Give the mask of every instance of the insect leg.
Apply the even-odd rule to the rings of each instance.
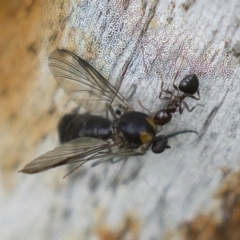
[[[176,84],[175,83],[176,80],[179,74],[179,70],[178,70],[174,77],[173,84],[173,86],[178,93],[178,96],[180,96],[180,93],[178,88]]]
[[[172,97],[173,93],[171,91],[167,90],[166,90],[162,87],[164,87],[163,81],[162,80],[161,86],[161,90],[159,95],[159,99],[166,100],[171,100],[171,97],[161,97],[163,92],[164,92],[171,95]]]
[[[136,92],[137,88],[136,84],[134,87],[133,85],[131,86],[133,89],[127,98],[127,101],[129,101],[134,95]]]
[[[181,107],[181,105],[176,106],[179,108],[179,114],[181,115],[183,112],[184,108]],[[185,107],[185,104],[184,105]]]
[[[126,164],[127,158],[124,158],[124,161],[121,167],[117,176],[116,181],[119,182],[119,177],[122,170],[125,164]]]
[[[190,95],[186,95],[189,97],[196,100],[200,100],[200,94],[198,89],[197,92],[197,96]]]
[[[117,87],[116,86],[116,91],[114,96],[113,97],[111,102],[110,105],[111,106],[117,94],[118,93],[121,86],[122,82],[127,70],[129,65],[131,61],[131,59],[129,60],[125,63],[123,67],[123,71],[121,75],[117,80],[117,83],[119,80],[119,83]]]
[[[172,98],[170,97],[162,97],[158,99],[162,100],[172,100]]]
[[[198,106],[204,106],[202,104],[198,104],[193,107],[190,109],[186,102],[182,101],[182,102],[187,110],[190,112],[191,112]]]
[[[111,114],[115,121],[116,118],[117,120],[117,116],[111,104],[109,107],[109,110]]]
[[[132,148],[128,148],[124,149],[120,149],[114,152],[110,151],[106,153],[107,152],[99,152],[103,154],[103,156],[99,156],[99,158],[103,158],[95,162],[90,166],[93,167],[94,167],[106,161],[111,161],[111,163],[115,163],[122,160],[122,159],[127,158],[132,156],[136,156],[143,155],[142,152],[140,153],[131,149]],[[116,157],[120,157],[117,161],[113,161],[114,157],[115,159]]]
[[[159,126],[159,128],[157,132],[157,134],[162,131],[162,126]]]
[[[63,175],[63,179],[73,172],[85,163],[90,159],[86,159],[86,161],[85,161],[73,169],[64,176]]]
[[[125,157],[121,157],[114,161],[114,157],[112,158],[111,158],[110,162],[111,160],[111,164],[114,164],[123,160],[127,158]]]
[[[140,106],[145,110],[148,111],[148,114],[151,115],[150,111],[148,110],[150,109],[145,108],[142,104],[140,100],[138,101]]]

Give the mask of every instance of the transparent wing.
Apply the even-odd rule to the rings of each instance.
[[[99,113],[107,110],[112,101],[112,106],[123,107],[124,109],[128,109],[133,110],[132,106],[126,100],[110,83],[87,62],[73,53],[67,50],[62,49],[58,49],[50,54],[49,59],[49,66],[52,73],[58,83],[66,92],[71,98],[75,102],[79,105],[90,111],[95,113]]]
[[[84,138],[79,138],[68,142],[42,155],[26,165],[20,172],[30,174],[37,173],[43,171],[63,165],[79,162],[84,163],[91,160],[103,158],[109,158],[113,156],[132,156],[137,154],[129,148],[121,148],[115,144],[113,140],[110,139],[106,141],[100,139],[87,137],[82,137]]]
[[[20,172],[27,173],[35,173],[59,166],[77,162],[84,162],[92,159],[99,158],[101,154],[99,152],[110,147],[115,145],[113,141],[109,140],[110,141],[104,141],[100,139],[84,137],[85,138],[79,138],[61,145],[53,150],[46,153],[42,155],[26,165]]]

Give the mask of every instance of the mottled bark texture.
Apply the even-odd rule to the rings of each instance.
[[[0,186],[0,230],[2,239],[185,239],[190,240],[239,239],[239,188],[240,137],[239,130],[240,98],[239,72],[240,37],[240,0],[227,1],[213,0],[179,1],[103,0],[55,1],[27,0],[17,1],[13,0],[8,3],[0,3],[0,28],[1,32],[0,45],[0,95],[1,101],[0,134],[1,177]],[[57,125],[61,116],[70,112],[77,107],[56,84],[50,73],[47,63],[48,55],[58,47],[71,50],[88,61],[116,87],[123,76],[120,92],[126,97],[131,95],[129,101],[137,111],[144,111],[139,102],[152,113],[166,106],[166,101],[160,101],[158,97],[162,82],[165,88],[173,91],[172,81],[177,74],[176,84],[187,74],[197,74],[200,82],[200,100],[187,99],[187,104],[191,107],[198,103],[203,104],[191,112],[175,113],[170,123],[163,127],[162,133],[167,134],[182,130],[189,129],[198,131],[200,135],[189,134],[181,135],[169,140],[170,149],[159,155],[148,152],[145,156],[129,159],[120,172],[122,162],[114,164],[105,163],[93,168],[86,164],[65,179],[60,178],[72,167],[61,167],[34,175],[17,174],[24,164],[58,145],[57,132]],[[124,75],[122,69],[129,63]]]

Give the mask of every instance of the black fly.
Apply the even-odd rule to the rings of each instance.
[[[113,122],[100,116],[94,115],[83,116],[79,115],[67,115],[60,121],[59,128],[60,140],[63,144],[53,150],[46,153],[27,164],[20,172],[27,173],[36,173],[59,166],[79,162],[81,165],[88,161],[103,158],[109,159],[113,157],[124,157],[143,155],[147,151],[150,146],[154,153],[162,153],[166,148],[170,148],[168,145],[168,138],[172,137],[178,134],[189,132],[197,132],[189,130],[178,132],[168,136],[156,136],[157,132],[157,127],[153,118],[148,115],[141,112],[134,111],[133,107],[128,102],[110,83],[87,62],[73,53],[67,50],[57,49],[49,57],[49,66],[52,73],[59,85],[63,88],[73,101],[92,112],[105,112],[109,110],[115,118]],[[116,111],[113,110],[115,106]]]

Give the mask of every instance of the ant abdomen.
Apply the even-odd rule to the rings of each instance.
[[[178,87],[180,91],[184,93],[189,95],[193,95],[198,91],[199,85],[199,81],[197,76],[195,75],[197,74],[191,74],[183,78],[179,84],[179,87]]]
[[[171,121],[172,115],[170,112],[164,109],[162,109],[157,112],[156,113],[154,117],[154,121],[156,125],[162,126],[166,124]]]

